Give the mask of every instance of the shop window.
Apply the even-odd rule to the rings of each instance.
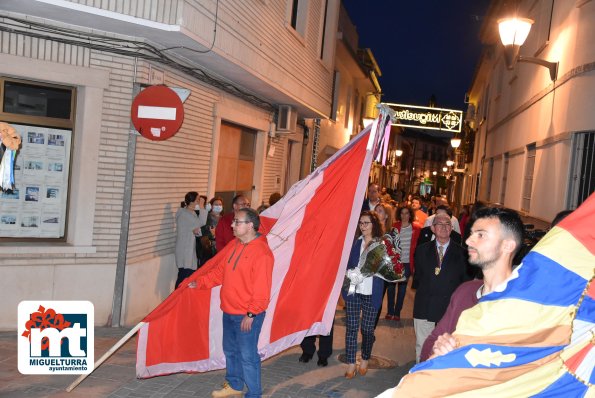
[[[22,143],[16,154],[14,165],[14,189],[0,192],[0,240],[36,240],[43,239],[64,241],[66,236],[67,207],[69,192],[69,179],[71,148],[74,120],[74,103],[76,92],[74,88],[6,78],[0,77],[0,86],[2,94],[0,98],[0,120],[8,123],[21,134]]]

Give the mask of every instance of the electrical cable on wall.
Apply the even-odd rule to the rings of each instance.
[[[44,40],[48,40],[124,56],[137,57],[149,61],[161,63],[183,72],[201,81],[244,100],[270,112],[275,112],[276,108],[274,104],[246,91],[235,85],[213,76],[199,68],[185,64],[164,53],[164,50],[147,43],[138,41],[113,37],[108,37],[93,33],[85,33],[67,28],[50,26],[40,23],[2,15],[4,19],[0,27],[0,31],[27,36]]]

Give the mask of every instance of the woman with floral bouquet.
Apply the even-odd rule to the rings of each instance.
[[[404,277],[402,266],[396,266],[388,251],[392,251],[399,265],[398,254],[391,248],[387,251],[387,245],[392,246],[389,238],[383,239],[383,233],[381,224],[376,213],[372,211],[363,211],[359,220],[358,238],[354,243],[350,253],[342,294],[346,304],[346,352],[348,367],[345,377],[351,379],[358,373],[363,376],[367,373],[369,360],[374,342],[374,332],[377,313],[381,306],[384,289],[384,281],[395,282]],[[361,362],[358,370],[356,366],[357,337],[361,317],[361,323],[362,343]]]

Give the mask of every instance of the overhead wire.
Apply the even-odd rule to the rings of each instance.
[[[183,72],[205,83],[222,90],[270,112],[276,112],[276,105],[245,90],[234,84],[213,76],[203,69],[194,65],[190,65],[190,60],[184,63],[164,52],[175,48],[160,49],[153,45],[146,42],[116,37],[109,37],[97,33],[81,31],[69,28],[48,25],[37,22],[4,15],[0,15],[4,20],[0,27],[0,31],[27,36],[39,39],[55,41],[60,43],[88,48],[94,50],[125,56],[136,57],[149,61],[161,63]],[[209,51],[213,48],[215,41],[214,37]]]

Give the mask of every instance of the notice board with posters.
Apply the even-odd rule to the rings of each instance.
[[[68,196],[68,188],[72,130],[16,124],[10,124],[21,134],[22,144],[16,155],[14,169],[15,190],[0,193],[0,237],[19,238],[62,238],[65,234],[66,209]]]

